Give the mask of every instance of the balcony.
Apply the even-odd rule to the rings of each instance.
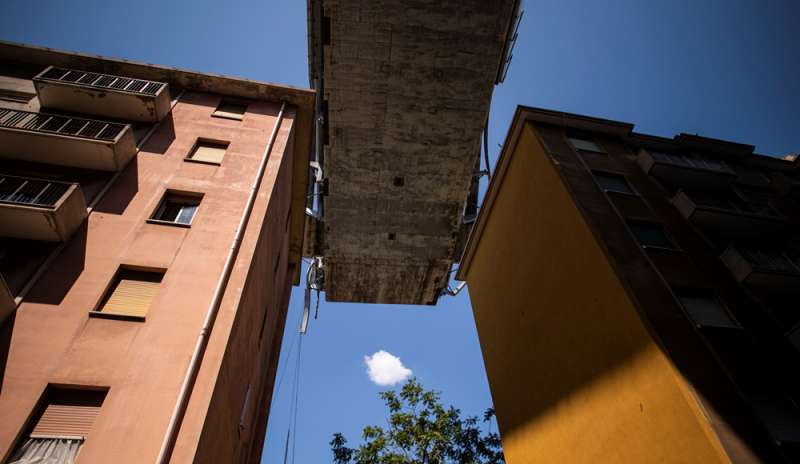
[[[53,67],[51,66],[32,79],[41,105],[41,106],[65,111],[82,113],[125,120],[150,123],[160,121],[170,110],[170,96],[167,84],[139,79]]]
[[[796,349],[800,351],[800,324],[798,324],[789,331],[786,335],[787,339],[794,345]]]
[[[757,291],[773,293],[795,293],[800,292],[800,265],[785,253],[779,251],[739,248],[730,245],[723,253],[720,258],[737,281]]]
[[[730,185],[737,176],[736,172],[723,161],[705,157],[681,154],[670,154],[658,152],[651,152],[641,149],[638,156],[637,162],[644,172],[657,178],[670,185],[696,189],[709,188],[723,188]]]
[[[0,108],[0,157],[50,164],[108,171],[118,171],[137,153],[132,129],[130,125],[73,117]]]
[[[712,195],[707,192],[686,192],[679,190],[672,201],[683,217],[704,230],[729,238],[746,238],[777,234],[787,226],[788,220],[765,202],[750,203],[740,198],[732,191],[726,192],[720,195]]]
[[[0,175],[0,236],[53,242],[67,240],[82,223],[87,215],[85,199],[81,189],[78,184],[20,177]]]
[[[13,296],[5,281],[0,274],[0,324],[2,324],[8,316],[12,313],[16,306]]]

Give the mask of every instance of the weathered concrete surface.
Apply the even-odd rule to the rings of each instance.
[[[324,174],[328,181],[328,194],[324,198],[323,223],[318,241],[326,266],[325,290],[328,300],[379,303],[433,304],[447,281],[462,223],[462,215],[480,148],[481,134],[516,4],[515,0],[451,0],[441,1],[399,0],[324,0],[321,8],[328,24],[315,28],[315,10],[319,0],[309,0],[312,81],[322,67],[322,87],[328,108],[328,142],[324,155]]]

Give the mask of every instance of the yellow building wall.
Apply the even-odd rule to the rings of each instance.
[[[530,125],[525,126],[468,270],[467,279],[484,359],[508,463],[707,463],[730,462],[687,386],[646,329],[636,309]]]

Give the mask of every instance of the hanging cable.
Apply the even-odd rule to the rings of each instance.
[[[286,363],[288,363],[293,351],[297,341],[299,338],[298,332],[295,332],[295,338],[292,342],[290,346],[288,354],[287,354],[282,367],[284,368],[278,375],[278,381],[273,394],[277,396],[283,381],[284,375],[286,371]]]
[[[295,380],[293,388],[293,411],[290,425],[291,429],[292,457],[291,462],[294,464],[296,452],[296,441],[297,417],[299,406],[299,395],[301,374],[300,370],[302,351],[302,342],[303,338],[301,335],[298,345],[298,352],[295,373]]]
[[[320,293],[323,287],[324,277],[324,271],[322,261],[322,257],[319,256],[312,258],[312,262],[306,273],[306,286],[304,294],[304,301],[303,316],[300,328],[300,333],[305,334],[307,330],[308,324],[310,318],[311,294],[312,290],[316,292],[316,302],[314,319],[317,319],[319,310]]]
[[[287,428],[287,433],[286,437],[284,455],[283,464],[287,464],[288,451],[288,447],[290,436],[290,429]]]
[[[302,352],[302,341],[305,335],[299,330],[293,335],[297,338],[298,353],[294,365],[292,392],[290,392],[290,398],[289,423],[287,429],[287,437],[285,442],[284,457],[284,464],[288,464],[289,451],[290,443],[292,449],[291,458],[291,462],[294,462],[296,435],[297,413],[299,400],[300,372]],[[283,376],[281,376],[276,389],[275,394],[279,391]],[[288,365],[291,354],[291,350],[285,360],[285,365]],[[303,321],[307,322],[304,313]],[[293,343],[290,349],[293,349],[295,344]]]
[[[486,120],[483,132],[483,147],[485,167],[485,171],[488,178],[491,179],[491,171],[489,158],[488,147],[488,141],[489,119],[490,109],[487,109],[487,113]]]

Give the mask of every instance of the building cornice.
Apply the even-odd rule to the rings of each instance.
[[[492,177],[475,223],[467,240],[455,278],[462,281],[466,279],[466,275],[496,199],[505,177],[522,131],[526,123],[531,122],[543,123],[578,131],[582,130],[617,136],[632,144],[657,149],[693,149],[742,158],[749,158],[756,164],[778,170],[795,170],[800,163],[800,157],[792,158],[777,158],[754,153],[755,146],[683,133],[671,139],[663,137],[633,132],[634,124],[539,108],[529,107],[519,105],[516,109]]]

